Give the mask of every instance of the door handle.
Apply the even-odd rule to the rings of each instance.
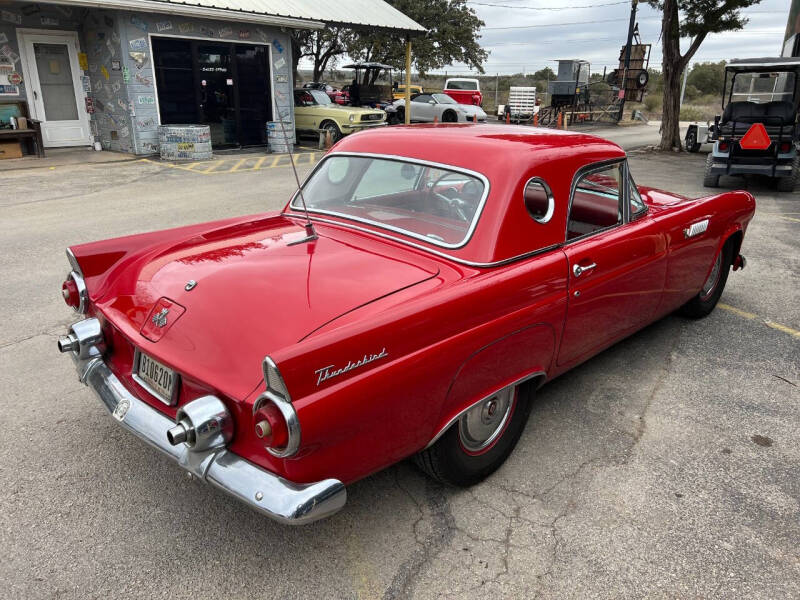
[[[573,272],[576,277],[580,277],[584,272],[589,271],[597,267],[596,263],[592,263],[583,266],[576,263],[573,267]]]

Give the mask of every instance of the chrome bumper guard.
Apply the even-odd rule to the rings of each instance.
[[[115,420],[124,428],[173,459],[190,474],[234,497],[253,509],[279,522],[286,524],[305,524],[332,515],[343,507],[346,501],[346,489],[341,481],[333,479],[307,484],[296,484],[271,473],[219,446],[201,450],[186,443],[170,444],[166,432],[175,426],[175,422],[149,406],[128,391],[103,360],[95,346],[80,346],[82,329],[98,330],[100,326],[96,319],[88,319],[73,326],[70,333],[76,344],[67,348],[76,364],[80,381],[92,389]],[[220,402],[211,395],[198,400],[213,399]],[[59,350],[65,344],[59,342]]]

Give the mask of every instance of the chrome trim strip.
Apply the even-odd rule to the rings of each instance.
[[[332,478],[307,484],[297,484],[268,471],[222,448],[216,448],[202,452],[194,452],[184,443],[172,447],[165,433],[175,424],[172,420],[154,409],[128,391],[100,357],[84,361],[75,357],[76,365],[82,381],[94,392],[118,424],[132,433],[154,448],[171,457],[185,470],[244,503],[249,507],[281,523],[294,525],[308,523],[331,515],[341,509],[346,501],[346,489],[341,481]]]
[[[463,265],[480,268],[488,268],[502,266],[541,254],[560,247],[564,244],[556,244],[533,251],[498,261],[485,263],[466,260],[451,255],[410,241],[387,234],[362,227],[347,222],[337,221],[315,216],[308,216],[311,220],[332,225],[340,226],[347,229],[351,229],[412,247],[437,256]],[[282,213],[286,216],[294,217],[305,220],[306,216],[301,213]]]
[[[700,221],[693,223],[688,227],[684,229],[684,235],[686,239],[698,236],[707,231],[709,224],[709,219],[705,219]]]
[[[534,378],[547,375],[544,371],[538,371],[527,375],[514,381],[509,384],[504,385],[498,388],[489,394],[472,403],[449,420],[434,436],[422,450],[429,448],[453,425],[467,412],[471,409],[495,395],[500,391],[508,387],[514,387]]]
[[[373,158],[390,160],[428,166],[454,172],[462,173],[480,179],[484,185],[484,191],[471,223],[462,241],[457,244],[440,243],[431,238],[389,225],[336,212],[317,209],[308,209],[308,212],[330,215],[371,225],[425,241],[433,245],[450,249],[456,249],[464,247],[471,239],[477,226],[490,191],[490,183],[486,176],[478,172],[468,169],[447,164],[389,154],[350,152],[332,152],[323,157],[309,174],[303,183],[303,187],[323,164],[331,157],[344,156],[350,156],[360,158]],[[292,210],[302,210],[302,206],[294,206],[299,192],[295,192],[289,205]]]
[[[171,399],[166,399],[154,389],[138,375],[141,351],[138,347],[135,347],[134,358],[132,368],[132,379],[156,399],[168,406],[173,406],[177,403],[181,378],[180,374],[174,369],[164,366],[172,370],[176,378],[172,393]]]

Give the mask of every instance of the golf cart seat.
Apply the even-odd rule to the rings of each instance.
[[[726,135],[730,135],[734,132],[744,135],[753,123],[763,123],[769,135],[791,135],[795,126],[796,112],[792,103],[787,101],[775,101],[764,103],[757,103],[745,101],[730,102],[726,107],[722,117],[721,132]]]

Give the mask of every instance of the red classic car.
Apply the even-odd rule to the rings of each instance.
[[[120,425],[176,460],[183,469],[282,523],[302,523],[330,515],[345,504],[345,485],[410,456],[434,478],[457,485],[475,484],[498,468],[514,447],[524,427],[535,392],[544,383],[650,323],[676,310],[695,319],[709,314],[717,304],[730,271],[745,266],[739,250],[756,206],[752,195],[740,190],[694,200],[634,185],[624,151],[612,143],[589,135],[509,126],[454,124],[402,127],[348,136],[329,152],[282,211],[72,246],[67,251],[71,269],[62,289],[66,302],[83,316],[57,344],[74,358],[80,375]]]

